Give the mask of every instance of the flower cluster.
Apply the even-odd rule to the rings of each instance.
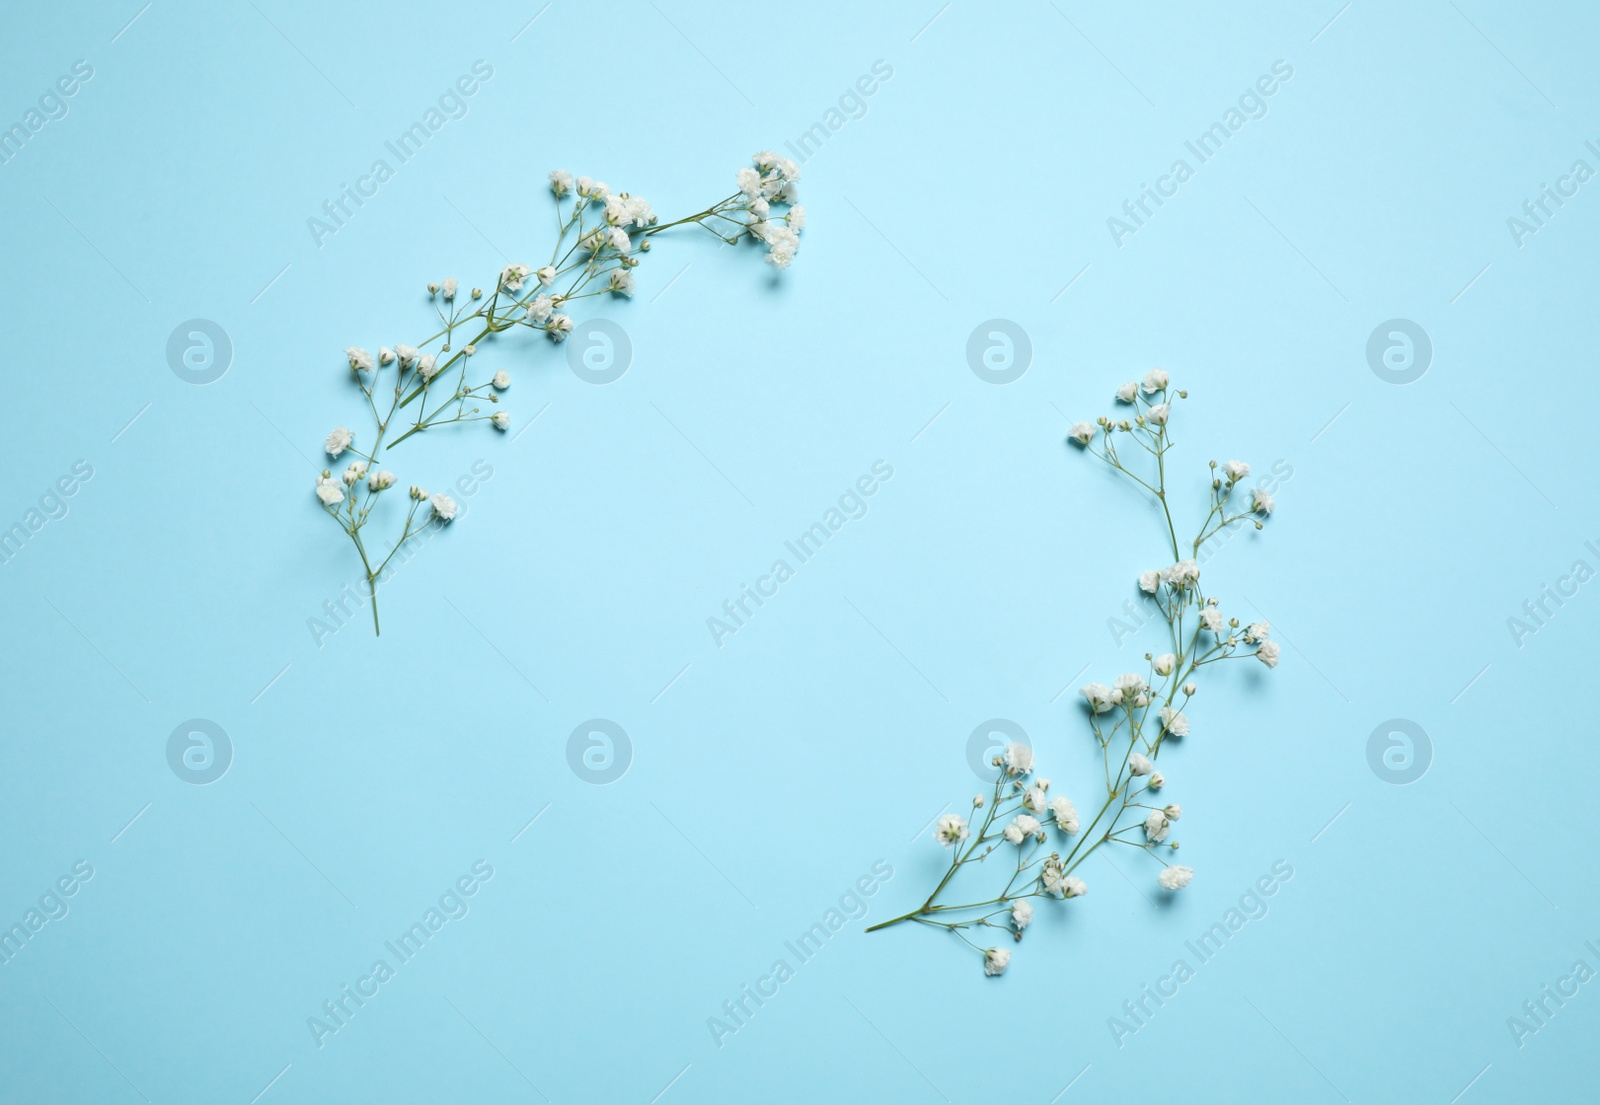
[[[383,492],[396,485],[394,473],[378,469],[379,454],[428,429],[458,423],[485,422],[499,433],[511,429],[511,415],[498,407],[513,378],[505,368],[474,373],[485,343],[506,332],[534,331],[559,344],[574,330],[572,311],[579,301],[599,296],[632,298],[636,271],[658,232],[696,224],[732,245],[746,239],[767,247],[766,260],[782,270],[792,264],[806,215],[796,201],[799,167],[789,159],[764,150],[736,174],[737,191],[700,212],[662,224],[650,203],[638,195],[613,191],[603,182],[555,169],[548,178],[557,206],[557,236],[548,262],[536,269],[524,262],[505,265],[487,293],[481,286],[465,291],[454,276],[427,284],[427,294],[440,329],[415,344],[382,345],[376,354],[356,345],[343,351],[349,375],[367,403],[374,429],[364,452],[354,432],[341,425],[328,434],[323,448],[331,460],[349,453],[357,457],[337,478],[329,468],[315,480],[317,501],[354,543],[366,574],[376,633],[379,626],[375,593],[381,572],[407,542],[429,525],[446,525],[458,509],[448,495],[432,495],[414,486],[403,531],[385,556],[368,548],[362,532]]]
[[[1126,418],[1105,417],[1073,426],[1068,439],[1150,492],[1163,515],[1172,562],[1139,573],[1136,586],[1153,600],[1166,626],[1162,653],[1146,653],[1144,668],[1083,686],[1080,692],[1089,729],[1102,755],[1103,779],[1083,788],[1095,790],[1099,809],[1085,822],[1071,799],[1034,773],[1034,751],[1015,742],[992,760],[998,776],[991,793],[974,796],[976,827],[960,814],[944,814],[935,825],[934,839],[952,852],[944,876],[920,908],[872,927],[868,932],[909,921],[950,931],[980,954],[986,975],[1001,975],[1011,963],[1011,951],[974,940],[985,928],[1000,930],[1019,942],[1035,914],[1032,899],[1070,899],[1085,896],[1088,887],[1076,871],[1100,846],[1119,845],[1139,850],[1161,864],[1156,883],[1165,892],[1179,892],[1193,881],[1194,869],[1170,861],[1180,844],[1172,837],[1183,807],[1156,797],[1169,783],[1156,764],[1169,739],[1181,740],[1192,732],[1187,708],[1198,691],[1196,679],[1202,668],[1231,659],[1252,657],[1272,669],[1281,657],[1266,621],[1247,623],[1223,613],[1218,598],[1205,594],[1198,559],[1199,547],[1222,528],[1252,517],[1258,529],[1275,505],[1267,492],[1254,488],[1246,500],[1240,484],[1251,474],[1244,461],[1211,462],[1209,508],[1192,543],[1181,547],[1167,499],[1166,466],[1174,401],[1187,398],[1187,392],[1171,391],[1168,373],[1159,369],[1117,388],[1115,399],[1130,409]],[[948,905],[940,900],[965,867],[982,865],[993,855],[1005,881],[998,894]],[[1124,464],[1118,445],[1145,453],[1154,471],[1143,477]]]

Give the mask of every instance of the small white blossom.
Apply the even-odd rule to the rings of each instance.
[[[1063,795],[1058,795],[1050,800],[1050,808],[1058,826],[1064,833],[1073,834],[1079,830],[1080,824],[1077,810],[1072,801]]]
[[[1002,975],[1007,968],[1011,959],[1011,951],[1003,948],[988,948],[984,954],[984,971],[986,976],[992,977]]]
[[[341,478],[346,487],[350,487],[365,477],[368,465],[364,461],[355,461],[350,463]]]
[[[1141,753],[1130,754],[1128,761],[1128,768],[1133,776],[1142,776],[1149,775],[1154,768],[1150,759]]]
[[[747,197],[756,197],[760,195],[761,187],[761,174],[755,169],[748,167],[743,167],[736,172],[736,182],[740,191]]]
[[[1033,814],[1041,814],[1046,808],[1046,797],[1045,790],[1037,784],[1024,791],[1022,799],[1023,807]]]
[[[334,506],[344,501],[345,496],[337,480],[327,477],[319,477],[316,482],[316,495],[325,506]]]
[[[378,360],[380,364],[386,366],[393,363],[395,359],[395,353],[388,346],[381,346],[378,356]]]
[[[573,328],[573,320],[565,314],[555,314],[550,319],[546,331],[551,340],[557,342],[563,341]]]
[[[1088,703],[1092,713],[1103,713],[1111,709],[1120,702],[1120,692],[1114,692],[1103,684],[1092,683],[1083,687],[1080,692]]]
[[[510,417],[508,412],[502,410],[495,413],[489,417],[493,425],[498,430],[503,431],[507,430],[510,424]]]
[[[1174,821],[1181,819],[1182,811],[1181,804],[1173,803],[1164,807],[1162,811],[1169,820]]]
[[[1033,917],[1033,908],[1031,903],[1025,899],[1016,899],[1011,908],[1011,921],[1018,934],[1027,927]]]
[[[1150,594],[1157,593],[1161,579],[1161,572],[1153,570],[1140,573],[1138,581],[1140,589],[1144,592]]]
[[[1170,826],[1169,820],[1161,810],[1152,810],[1144,822],[1144,829],[1147,840],[1152,843],[1159,843],[1167,837]]]
[[[790,228],[798,233],[804,229],[806,217],[805,206],[797,205],[791,208],[785,217],[785,221]]]
[[[498,390],[504,390],[510,387],[511,381],[509,374],[504,370],[500,370],[496,372],[491,381],[492,386]]]
[[[1176,664],[1176,658],[1174,654],[1166,653],[1156,656],[1153,662],[1153,669],[1156,674],[1164,677],[1172,674]]]
[[[1163,570],[1162,575],[1163,581],[1173,586],[1182,588],[1191,586],[1197,582],[1200,571],[1195,559],[1187,559],[1178,562]]]
[[[1278,665],[1280,656],[1280,647],[1275,641],[1267,640],[1262,642],[1257,646],[1256,657],[1269,668],[1274,668]]]
[[[1207,606],[1200,611],[1199,620],[1202,626],[1218,636],[1225,634],[1225,621],[1220,611],[1215,606]]]
[[[553,170],[548,174],[552,190],[558,198],[566,196],[574,189],[575,182],[571,173],[565,170]]]
[[[550,318],[553,311],[552,301],[549,296],[541,294],[528,303],[526,307],[526,316],[536,324],[542,325]]]
[[[792,264],[799,242],[798,235],[790,227],[770,225],[764,237],[771,250],[765,259],[779,269],[786,269]]]
[[[535,275],[541,286],[548,287],[552,285],[556,275],[556,271],[553,266],[547,265],[537,270]]]
[[[1073,425],[1069,433],[1069,438],[1081,445],[1087,446],[1092,442],[1096,433],[1096,428],[1094,424],[1086,421],[1081,421]]]
[[[1250,467],[1248,463],[1235,460],[1229,460],[1222,465],[1223,469],[1230,482],[1236,482],[1250,476]]]
[[[1061,881],[1061,896],[1065,898],[1071,898],[1083,896],[1087,893],[1087,887],[1083,880],[1075,876],[1066,876]]]
[[[1190,723],[1186,716],[1180,711],[1173,710],[1169,707],[1163,707],[1159,712],[1160,721],[1164,730],[1174,736],[1181,737],[1187,736],[1190,731]]]
[[[431,498],[430,503],[433,515],[445,523],[452,521],[457,513],[458,507],[456,502],[450,497],[442,493],[436,493]]]
[[[373,355],[365,349],[360,347],[347,347],[345,352],[350,368],[354,371],[372,371],[375,367]]]
[[[417,373],[424,381],[430,381],[438,372],[437,362],[435,356],[431,354],[425,354],[418,357],[416,368]]]
[[[458,287],[458,280],[452,276],[444,280],[441,285],[443,298],[448,301],[454,300]]]
[[[1264,490],[1258,488],[1252,490],[1252,510],[1264,514],[1271,514],[1275,507],[1275,501],[1273,496]]]
[[[1265,620],[1248,625],[1245,631],[1245,640],[1250,641],[1259,641],[1267,639],[1270,634],[1270,624]]]
[[[1197,692],[1197,685],[1192,681],[1186,683],[1183,688],[1183,692],[1186,696],[1193,697]]]
[[[353,435],[349,429],[339,426],[327,435],[324,447],[327,454],[331,457],[336,458],[342,454],[353,442]]]
[[[1152,370],[1143,377],[1142,388],[1146,394],[1152,394],[1167,389],[1169,382],[1169,375],[1165,370],[1157,368]]]
[[[1156,771],[1149,776],[1148,785],[1148,789],[1153,791],[1160,790],[1165,784],[1165,778],[1162,772]]]
[[[1115,682],[1115,688],[1122,693],[1123,702],[1133,699],[1145,692],[1148,688],[1144,679],[1136,673],[1126,673],[1118,676]]]
[[[1134,403],[1138,390],[1139,385],[1134,381],[1128,381],[1119,386],[1116,391],[1115,396],[1118,401],[1125,403]]]
[[[608,290],[615,294],[619,294],[631,298],[634,293],[634,278],[632,272],[625,268],[618,268],[612,270],[609,276]]]
[[[1158,876],[1158,882],[1164,890],[1174,891],[1186,888],[1192,881],[1194,873],[1192,868],[1185,866],[1170,866],[1163,869]]]
[[[396,344],[395,349],[396,357],[402,367],[410,367],[416,360],[418,356],[418,351],[415,347],[404,344]]]
[[[1034,757],[1033,751],[1029,745],[1019,742],[1012,742],[1007,746],[1003,759],[1004,765],[1010,775],[1024,775],[1033,769]]]
[[[967,820],[955,814],[945,814],[938,819],[934,836],[936,840],[944,846],[949,847],[968,838],[969,830]]]
[[[1149,425],[1163,426],[1168,422],[1170,411],[1169,404],[1164,403],[1152,406],[1145,413],[1144,418]]]
[[[372,473],[368,478],[368,489],[375,492],[385,490],[394,486],[397,478],[392,471],[383,470]]]
[[[501,285],[506,289],[512,291],[519,291],[523,286],[525,281],[532,271],[529,266],[515,262],[505,267],[502,272],[500,278]]]

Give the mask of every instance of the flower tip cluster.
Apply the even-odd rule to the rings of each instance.
[[[999,948],[990,948],[984,951],[984,971],[986,976],[993,977],[1002,975],[1008,967],[1011,960],[1011,953],[1009,949]]]
[[[1192,881],[1194,874],[1193,868],[1175,865],[1164,868],[1158,877],[1159,884],[1164,890],[1175,891],[1187,887]]]

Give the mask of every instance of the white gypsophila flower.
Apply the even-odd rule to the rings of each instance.
[[[1166,839],[1170,826],[1169,820],[1161,810],[1152,810],[1144,822],[1144,829],[1147,840],[1152,843],[1158,843]]]
[[[968,838],[969,830],[967,820],[955,814],[945,814],[938,819],[934,835],[935,839],[945,847],[949,847]]]
[[[751,158],[752,163],[763,172],[776,167],[780,155],[773,151],[763,151],[753,154]]]
[[[1077,810],[1073,802],[1064,795],[1057,795],[1050,800],[1050,808],[1058,826],[1064,833],[1073,834],[1079,830],[1080,824]]]
[[[1142,691],[1134,696],[1133,702],[1134,706],[1142,709],[1150,704],[1151,698],[1147,691]]]
[[[495,373],[491,380],[491,385],[498,390],[506,390],[511,385],[511,379],[508,373],[504,370],[500,370]]]
[[[641,197],[629,195],[628,200],[628,213],[631,220],[637,227],[644,227],[652,224],[657,221],[657,217],[651,204]]]
[[[1197,692],[1197,686],[1193,681],[1185,683],[1183,688],[1183,692],[1186,696],[1193,697]]]
[[[507,430],[510,424],[510,417],[508,412],[502,410],[496,412],[490,416],[490,420],[496,429],[502,431]]]
[[[542,325],[550,318],[553,311],[552,301],[548,295],[540,294],[526,305],[526,316],[536,324]]]
[[[395,354],[402,367],[410,367],[416,360],[418,356],[418,351],[415,347],[404,344],[396,344],[395,349]]]
[[[1162,811],[1170,821],[1175,821],[1181,819],[1182,811],[1181,805],[1177,803],[1173,803],[1164,807]]]
[[[503,269],[500,278],[501,284],[506,290],[517,291],[523,287],[525,281],[532,271],[529,266],[514,262]]]
[[[1034,763],[1034,756],[1033,751],[1029,745],[1019,742],[1011,742],[1004,751],[1003,762],[1009,774],[1016,775],[1023,775],[1032,770]]]
[[[342,454],[353,442],[353,435],[351,431],[343,426],[338,426],[326,436],[324,448],[329,457],[336,458]]]
[[[611,271],[607,288],[614,294],[619,294],[631,298],[634,293],[634,278],[630,270],[623,268],[618,268]]]
[[[1005,827],[1002,834],[1005,840],[1014,845],[1020,845],[1023,841],[1024,835],[1021,829],[1013,822]]]
[[[1127,381],[1118,387],[1115,394],[1117,400],[1124,403],[1134,403],[1139,385],[1134,381]]]
[[[765,220],[769,217],[771,210],[770,203],[764,198],[758,198],[750,199],[748,206],[750,214],[757,218],[751,218],[753,223],[756,219]]]
[[[1252,510],[1264,514],[1271,514],[1275,507],[1275,501],[1273,496],[1264,490],[1258,488],[1252,490]]]
[[[1144,418],[1149,425],[1163,426],[1168,422],[1170,411],[1170,404],[1162,403],[1150,407],[1145,413]]]
[[[1003,948],[989,948],[984,953],[984,972],[986,976],[992,977],[1002,975],[1007,968],[1011,959],[1011,951]]]
[[[1044,788],[1037,784],[1025,790],[1022,799],[1022,804],[1025,809],[1034,814],[1042,813],[1046,807],[1046,794]]]
[[[411,485],[409,489],[409,497],[419,502],[426,501],[429,497],[428,492],[424,489],[417,485]]]
[[[351,371],[372,371],[375,367],[375,362],[372,354],[364,348],[351,346],[344,349]]]
[[[980,793],[975,795],[972,801],[973,808],[982,808],[985,804],[986,800],[984,794]]]
[[[1163,889],[1170,891],[1180,890],[1191,884],[1194,874],[1193,868],[1177,865],[1164,868],[1158,876],[1158,882]]]
[[[438,372],[437,360],[433,354],[424,354],[418,358],[416,369],[418,375],[425,381],[430,381]]]
[[[626,197],[614,194],[606,198],[604,205],[603,217],[607,223],[613,226],[625,225],[629,220],[628,203]]]
[[[1245,478],[1250,474],[1250,467],[1248,463],[1235,460],[1229,460],[1222,465],[1223,469],[1230,482],[1236,482]]]
[[[1124,702],[1133,699],[1145,692],[1148,688],[1144,679],[1136,673],[1124,673],[1116,678],[1114,686],[1122,695]]]
[[[801,232],[804,228],[806,219],[806,208],[802,205],[795,205],[788,212],[785,217],[786,224],[797,233]]]
[[[1172,674],[1176,664],[1176,656],[1170,652],[1156,656],[1153,662],[1153,669],[1156,674],[1164,677]]]
[[[779,269],[786,269],[792,264],[799,244],[798,235],[788,227],[769,223],[764,239],[771,248],[765,259]]]
[[[354,461],[349,464],[341,478],[346,486],[352,486],[366,475],[367,467],[366,461]]]
[[[1040,821],[1030,814],[1018,814],[1013,823],[1025,836],[1034,836],[1040,834],[1042,827]]]
[[[452,277],[448,277],[443,281],[441,286],[443,298],[448,301],[453,300],[458,290],[458,282],[456,278]]]
[[[1019,934],[1031,921],[1033,917],[1033,906],[1025,899],[1018,899],[1013,902],[1011,909],[1011,919],[1014,927]]]
[[[1087,892],[1087,886],[1081,878],[1074,876],[1066,876],[1061,881],[1061,897],[1070,898],[1085,896]]]
[[[1257,645],[1256,658],[1269,668],[1274,668],[1278,665],[1280,657],[1280,646],[1274,641],[1266,640]]]
[[[571,173],[565,170],[558,170],[549,171],[549,179],[552,190],[558,198],[566,196],[574,189],[575,182]]]
[[[1128,757],[1128,768],[1133,776],[1142,776],[1149,775],[1153,769],[1152,761],[1141,753],[1134,752]]]
[[[1263,620],[1249,625],[1246,630],[1246,638],[1252,640],[1264,640],[1269,637],[1271,628],[1269,621]]]
[[[1074,424],[1069,432],[1069,438],[1081,445],[1087,446],[1093,441],[1096,431],[1095,424],[1085,421],[1081,421]]]
[[[573,329],[573,321],[570,317],[563,314],[555,314],[551,318],[545,331],[553,342],[562,342]]]
[[[548,287],[552,285],[556,275],[556,271],[554,267],[550,265],[546,265],[538,270],[535,275],[541,286]]]
[[[761,173],[749,167],[741,167],[736,174],[736,182],[739,189],[746,197],[759,197],[761,190]]]
[[[316,482],[315,489],[317,497],[326,506],[334,506],[344,501],[345,497],[338,480],[327,477],[319,477]]]
[[[1202,626],[1218,636],[1223,635],[1225,631],[1225,621],[1220,611],[1215,606],[1207,606],[1200,611],[1199,620]]]
[[[1180,711],[1176,711],[1168,707],[1163,707],[1159,712],[1159,717],[1164,730],[1174,736],[1181,737],[1187,736],[1190,731],[1189,719]]]
[[[598,182],[587,176],[579,176],[576,180],[575,185],[578,195],[585,198],[604,199],[609,190],[603,182]]]
[[[1149,777],[1147,787],[1153,791],[1160,790],[1165,784],[1165,776],[1159,771],[1155,771]]]
[[[1169,375],[1165,370],[1157,368],[1147,373],[1143,379],[1142,390],[1147,394],[1152,394],[1166,389],[1169,384]]]
[[[611,227],[607,233],[609,243],[618,254],[626,256],[632,249],[631,239],[625,230],[620,227]]]
[[[442,493],[436,493],[431,497],[430,502],[433,515],[445,523],[452,521],[456,516],[458,508],[457,503],[449,496]]]
[[[1096,683],[1091,683],[1082,687],[1080,692],[1087,702],[1092,712],[1097,714],[1105,712],[1113,708],[1120,700],[1120,694],[1102,684]]]
[[[1197,562],[1193,559],[1186,559],[1172,565],[1162,571],[1162,580],[1172,586],[1183,588],[1191,586],[1197,582],[1200,572]]]
[[[391,488],[395,485],[397,478],[392,471],[381,470],[371,474],[368,478],[368,490],[376,492]]]
[[[395,353],[388,346],[381,346],[378,356],[378,360],[380,365],[386,366],[393,363],[395,359]]]

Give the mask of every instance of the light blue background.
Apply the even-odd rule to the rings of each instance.
[[[1598,982],[1517,1047],[1505,1022],[1600,939],[1600,903],[1587,838],[1597,597],[1585,588],[1519,648],[1505,622],[1581,557],[1598,568],[1588,414],[1600,184],[1590,183],[1519,249],[1505,221],[1600,139],[1593,61],[1600,17],[1586,5],[1312,3],[1100,10],[1078,2],[826,4],[768,11],[692,2],[429,5],[127,2],[12,11],[0,58],[0,122],[9,125],[80,58],[95,75],[0,171],[10,323],[0,522],[9,527],[80,458],[95,475],[0,573],[5,753],[0,921],[11,925],[78,859],[95,876],[0,974],[1,1095],[13,1102],[651,1101],[1087,1101],[1175,1093],[1190,1101],[1515,1102],[1592,1094]],[[896,873],[868,903],[876,921],[921,901],[942,858],[923,826],[975,789],[964,746],[979,721],[1009,717],[1031,733],[1046,773],[1085,799],[1094,777],[1073,685],[1128,668],[1155,637],[1115,644],[1107,626],[1163,543],[1150,506],[1062,442],[1068,419],[1102,413],[1114,385],[1157,364],[1184,387],[1176,502],[1193,519],[1208,458],[1292,466],[1267,533],[1236,535],[1205,571],[1229,611],[1272,619],[1286,644],[1282,668],[1222,671],[1194,704],[1195,734],[1163,759],[1195,885],[1161,907],[1137,855],[1088,865],[1089,898],[1042,911],[1002,981],[932,931],[841,932],[721,1048],[705,1022],[881,859]],[[468,285],[549,248],[548,168],[562,166],[644,194],[668,217],[723,197],[749,152],[798,138],[879,58],[894,74],[803,166],[810,226],[791,272],[687,232],[657,240],[632,302],[603,308],[630,332],[635,361],[617,384],[587,385],[544,343],[501,343],[519,439],[468,426],[395,451],[400,479],[439,487],[483,458],[495,476],[384,593],[381,640],[361,619],[317,646],[305,623],[357,573],[351,551],[313,505],[310,462],[333,424],[364,425],[338,351],[427,334],[422,284],[454,273]],[[894,478],[739,634],[714,647],[704,622],[880,458]],[[319,1050],[305,1024],[479,858],[496,874],[430,945]],[[1145,227],[1117,247],[1105,222],[1281,58],[1295,75]],[[495,76],[320,249],[305,223],[479,58]],[[1280,858],[1294,879],[1121,1048],[1106,1025]],[[567,734],[588,717],[614,718],[635,745],[628,774],[599,788],[568,769]],[[167,767],[167,734],[197,716],[229,732],[235,759],[220,782],[189,786]],[[219,322],[235,350],[225,377],[198,388],[168,370],[168,334],[191,317]],[[974,326],[1000,316],[1027,329],[1034,361],[1009,387],[979,381],[964,356]],[[1368,369],[1367,335],[1391,317],[1419,322],[1435,346],[1426,375],[1397,387]],[[1434,744],[1428,774],[1397,787],[1368,768],[1368,734],[1396,716],[1422,725]]]

